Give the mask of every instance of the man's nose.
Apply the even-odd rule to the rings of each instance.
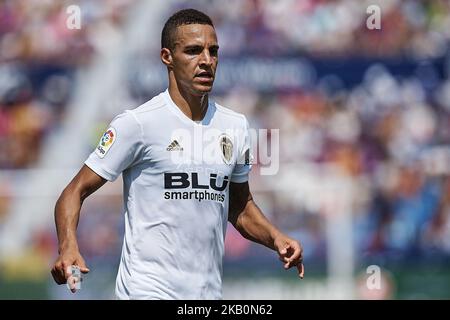
[[[208,50],[206,49],[202,51],[200,63],[202,65],[211,66],[213,60]]]

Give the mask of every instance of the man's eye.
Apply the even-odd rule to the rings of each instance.
[[[199,50],[195,48],[191,48],[193,49],[187,49],[185,52],[190,55],[192,55],[199,54]]]

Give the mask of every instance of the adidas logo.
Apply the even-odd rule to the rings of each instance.
[[[165,149],[168,151],[183,151],[183,146],[182,148],[180,144],[179,144],[177,140],[175,140],[170,143],[170,145]]]

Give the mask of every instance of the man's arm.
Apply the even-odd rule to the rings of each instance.
[[[302,279],[304,274],[303,259],[303,249],[299,242],[285,235],[272,224],[268,220],[254,202],[250,192],[248,182],[243,183],[230,183],[230,199],[228,219],[244,238],[259,243],[275,251],[279,254],[280,259],[284,264],[285,270],[295,266],[298,268],[299,275]]]
[[[79,251],[76,233],[82,204],[85,199],[103,185],[105,184],[106,180],[98,175],[88,167],[84,165],[75,177],[67,186],[62,193],[56,203],[55,210],[55,221],[59,246],[58,248],[59,256],[56,261],[51,272],[54,279],[58,284],[64,284],[70,276],[70,265],[76,265],[80,267],[81,272],[85,273],[89,272],[84,260]]]

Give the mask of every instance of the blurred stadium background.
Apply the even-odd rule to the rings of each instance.
[[[224,297],[231,299],[425,299],[450,298],[450,1],[348,0],[321,1],[317,0],[145,1],[117,0],[1,0],[0,5],[0,299],[112,299],[123,232],[121,181],[108,184],[84,202],[79,229],[81,251],[92,271],[76,295],[53,283],[49,271],[58,253],[52,212],[56,199],[97,143],[101,134],[115,114],[138,105],[167,86],[166,72],[159,59],[160,32],[165,19],[178,8],[194,7],[208,13],[215,23],[221,49],[219,68],[213,96],[221,103],[246,114],[253,128],[280,128],[280,170],[276,176],[260,176],[257,164],[250,179],[256,200],[273,222],[286,232],[302,241],[305,251],[306,278],[299,282],[294,271],[284,271],[272,251],[242,239],[232,227],[228,229],[224,270]],[[366,28],[367,7],[374,4],[381,7],[381,31]],[[78,5],[81,10],[81,30],[71,30],[66,27],[68,5]],[[381,267],[381,290],[369,290],[367,268],[373,265]]]

